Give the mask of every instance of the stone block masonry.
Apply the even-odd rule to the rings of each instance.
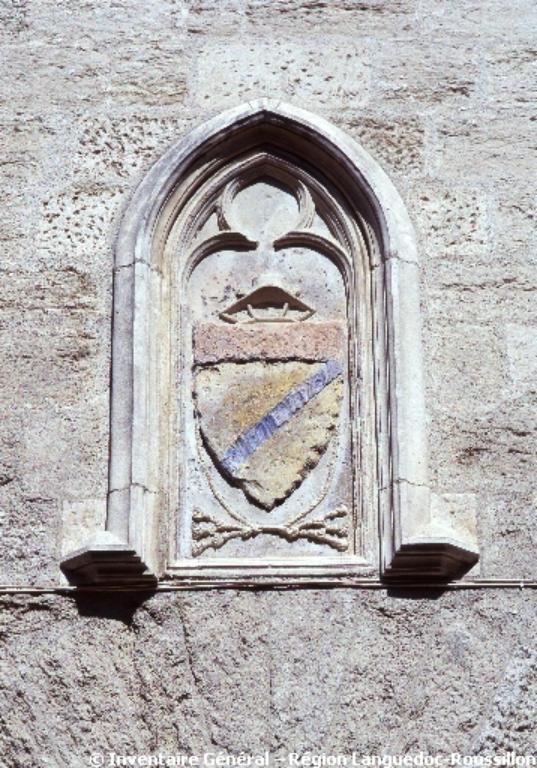
[[[424,594],[374,589],[229,590],[159,593],[138,606],[90,595],[14,594],[14,588],[66,589],[58,567],[64,545],[73,546],[101,525],[107,485],[113,252],[121,214],[141,177],[174,141],[224,108],[263,96],[294,103],[327,118],[362,144],[391,175],[407,206],[419,240],[431,478],[434,492],[462,514],[475,508],[481,555],[480,579],[536,580],[536,318],[535,35],[537,8],[534,0],[230,0],[170,0],[63,3],[50,0],[21,0],[0,3],[0,34],[6,73],[1,85],[0,290],[0,583],[12,590],[2,598],[0,645],[6,664],[0,672],[0,752],[7,768],[33,763],[54,768],[83,768],[92,754],[227,751],[410,753],[534,753],[537,711],[536,591],[487,587]]]

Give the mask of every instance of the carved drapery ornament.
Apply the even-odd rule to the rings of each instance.
[[[422,379],[417,259],[413,232],[401,200],[383,172],[361,148],[332,126],[301,110],[261,101],[224,114],[190,135],[156,164],[135,194],[125,217],[117,246],[114,297],[110,482],[107,530],[62,564],[73,582],[152,586],[158,577],[224,584],[318,581],[347,583],[381,574],[386,579],[412,581],[456,578],[477,560],[477,552],[448,532],[431,527]]]

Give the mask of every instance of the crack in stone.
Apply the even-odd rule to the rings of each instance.
[[[391,261],[397,261],[406,264],[414,266],[418,268],[420,264],[416,261],[406,259],[396,254],[389,254],[384,258],[376,264],[372,265],[371,270],[375,270]]]
[[[110,495],[114,493],[118,493],[129,490],[132,488],[140,488],[145,492],[150,494],[157,495],[158,491],[150,489],[140,483],[135,482],[123,487],[110,489],[108,493]]]
[[[128,269],[138,264],[145,266],[152,272],[156,273],[159,277],[163,277],[162,271],[143,259],[135,259],[127,264],[123,264],[114,266],[113,270],[114,274],[119,273],[120,271]]]
[[[389,485],[380,486],[379,490],[382,491],[386,490],[390,488],[394,485],[400,485],[404,483],[413,487],[420,488],[425,488],[430,490],[430,485],[425,483],[417,483],[404,478],[398,478],[392,480]]]
[[[187,627],[188,623],[185,616],[184,607],[180,599],[177,605],[183,631],[184,641],[187,661],[193,685],[194,691],[198,701],[202,703],[201,709],[202,711],[203,729],[209,742],[214,743],[212,737],[208,721],[206,709],[207,702],[200,690],[200,680],[198,674],[196,673],[192,651],[192,645],[189,631]]]

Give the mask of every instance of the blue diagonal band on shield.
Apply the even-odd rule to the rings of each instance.
[[[311,400],[342,373],[341,364],[336,360],[328,360],[320,369],[294,388],[275,406],[256,423],[238,438],[226,451],[221,461],[221,466],[229,472],[233,472],[242,464]]]

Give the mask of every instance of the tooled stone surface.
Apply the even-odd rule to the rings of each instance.
[[[159,594],[134,611],[123,596],[114,602],[104,597],[79,596],[78,604],[70,598],[17,596],[0,600],[1,652],[5,663],[0,669],[0,746],[5,767],[20,768],[32,758],[51,768],[86,768],[91,753],[164,754],[269,750],[281,758],[289,752],[384,754],[452,754],[534,753],[537,692],[537,664],[530,646],[537,624],[534,599],[524,591],[450,592],[435,596],[387,594],[383,591],[307,589],[292,591],[214,591]]]
[[[196,374],[195,403],[204,442],[217,467],[233,482],[240,486],[248,498],[268,511],[290,494],[316,465],[324,452],[337,425],[343,390],[340,365],[335,360],[325,364],[314,364],[302,362],[268,363],[258,361],[239,365],[228,363],[201,369]]]

